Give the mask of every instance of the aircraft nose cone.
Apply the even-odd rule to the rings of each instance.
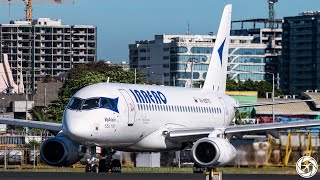
[[[90,135],[88,135],[90,128],[88,125],[84,124],[87,122],[85,122],[79,117],[78,116],[79,113],[71,111],[72,110],[66,110],[63,117],[63,131],[65,135],[76,142],[84,140],[86,138],[90,137]]]

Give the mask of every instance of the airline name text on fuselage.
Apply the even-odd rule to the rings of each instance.
[[[130,91],[133,95],[134,96],[137,103],[146,103],[163,104],[167,104],[167,99],[165,95],[162,92],[158,91],[139,90],[135,90],[129,89]]]

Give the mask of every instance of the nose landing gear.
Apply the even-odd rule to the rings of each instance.
[[[89,148],[89,158],[87,159],[87,163],[85,168],[85,172],[93,172],[98,173],[99,171],[99,166],[98,164],[99,160],[100,159],[96,158],[96,148],[97,147],[93,146]]]
[[[85,172],[97,172],[95,173],[102,172],[121,173],[121,164],[120,160],[116,159],[113,159],[113,155],[115,154],[115,151],[110,148],[102,148],[100,155],[101,155],[101,159],[99,160],[96,156],[96,147],[94,146],[90,148],[89,149],[89,157],[87,160],[87,166],[86,164]]]

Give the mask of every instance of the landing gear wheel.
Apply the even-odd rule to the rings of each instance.
[[[97,147],[93,146],[89,148],[89,156],[87,160],[87,164],[85,168],[85,172],[99,172],[99,167],[98,163],[99,161],[96,157],[96,148]]]
[[[111,167],[111,172],[114,173],[121,173],[121,164],[120,160],[116,159],[114,159],[113,161],[112,159],[111,165],[112,169]]]
[[[99,172],[99,167],[96,163],[94,166],[93,164],[92,171],[92,172],[97,173]]]
[[[107,164],[105,159],[100,159],[99,164],[99,172],[108,172],[109,169],[107,169]]]
[[[85,172],[91,172],[92,168],[91,170],[91,165],[89,164],[87,164],[85,168]]]

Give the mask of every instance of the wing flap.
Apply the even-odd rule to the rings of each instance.
[[[62,130],[62,124],[49,122],[33,121],[28,120],[14,119],[4,118],[0,118],[0,124],[5,124],[17,126],[27,127],[43,129],[54,131],[56,131],[58,132]]]

